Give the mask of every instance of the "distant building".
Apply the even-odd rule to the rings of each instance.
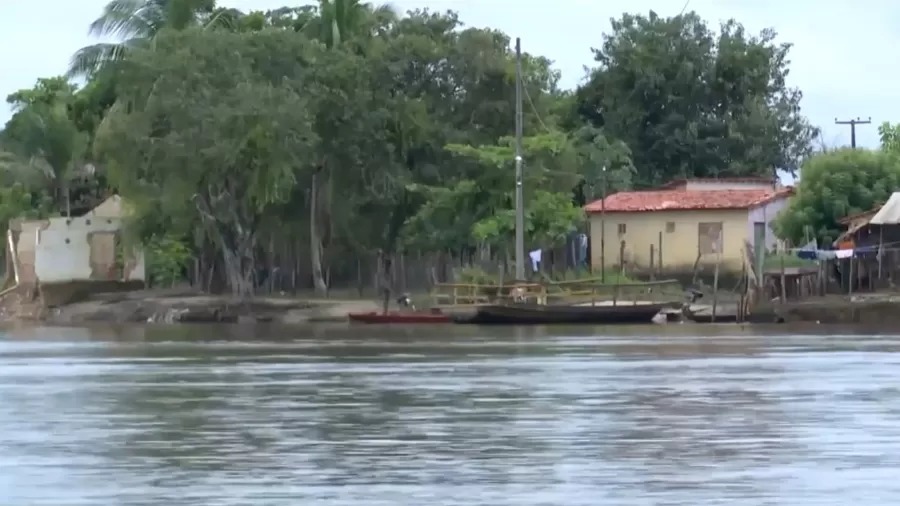
[[[732,178],[728,179],[693,179],[676,181],[653,190],[620,192],[589,204],[585,208],[590,219],[591,263],[593,269],[612,269],[623,263],[633,272],[653,267],[659,269],[661,257],[663,272],[680,273],[691,271],[695,263],[712,264],[721,258],[721,269],[739,271],[743,265],[744,242],[749,241],[757,255],[775,247],[776,239],[771,224],[785,207],[793,191],[793,187],[782,187],[766,178]],[[605,253],[601,247],[601,230],[605,230]]]
[[[121,232],[124,212],[119,196],[112,196],[88,213],[78,217],[57,217],[35,220],[11,220],[6,240],[6,277],[3,286],[5,292],[14,288],[37,290],[46,304],[51,305],[68,302],[91,292],[124,290],[144,287],[145,267],[142,252],[126,250],[121,247]]]
[[[838,248],[866,248],[883,247],[890,250],[896,250],[900,240],[900,192],[893,192],[885,204],[880,204],[867,211],[847,216],[838,220],[838,224],[847,228],[834,242],[834,246]]]

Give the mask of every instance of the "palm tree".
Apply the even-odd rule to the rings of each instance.
[[[323,42],[328,48],[334,48],[353,37],[361,37],[372,36],[375,30],[396,20],[398,16],[394,8],[388,4],[376,6],[356,0],[319,0],[319,22],[311,27],[311,35]]]
[[[68,189],[69,179],[76,175],[81,166],[87,145],[87,135],[80,131],[68,115],[66,103],[60,101],[48,104],[40,103],[31,105],[17,113],[16,138],[6,141],[12,150],[0,157],[0,172],[6,177],[13,176],[30,185],[44,187],[49,191],[58,205],[65,208],[66,214],[71,214]]]
[[[122,60],[132,49],[146,45],[156,37],[163,29],[168,28],[179,30],[198,25],[203,26],[214,24],[218,18],[213,16],[215,9],[215,0],[111,0],[104,9],[103,14],[90,25],[89,34],[99,37],[112,37],[119,41],[98,43],[82,48],[72,57],[68,74],[72,77],[88,77],[108,64]]]
[[[304,32],[319,40],[332,50],[337,50],[348,41],[363,39],[374,36],[377,29],[386,26],[397,19],[397,14],[389,4],[376,7],[358,0],[319,0],[318,17],[310,19],[306,25],[299,27],[299,31]],[[326,293],[327,289],[322,262],[324,246],[320,229],[320,215],[325,229],[333,227],[332,210],[334,187],[333,167],[324,160],[318,170],[312,174],[310,186],[310,256],[314,289],[320,293]],[[319,195],[322,188],[324,195]]]

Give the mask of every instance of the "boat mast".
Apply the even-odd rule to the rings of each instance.
[[[516,37],[515,50],[516,54],[515,67],[516,90],[515,117],[515,179],[516,183],[515,194],[516,211],[515,218],[515,272],[516,280],[525,281],[524,220],[523,164],[522,153],[523,119],[522,104],[521,55],[520,38]]]

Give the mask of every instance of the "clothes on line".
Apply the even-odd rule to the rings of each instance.
[[[854,256],[856,249],[820,250],[806,249],[797,251],[797,256],[802,259],[811,260],[820,260],[841,259],[850,258]]]
[[[542,250],[540,249],[530,251],[529,256],[531,260],[534,272],[537,272],[542,259]]]

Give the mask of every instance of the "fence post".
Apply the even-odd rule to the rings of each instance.
[[[717,252],[716,261],[714,269],[713,290],[712,311],[711,316],[711,322],[715,324],[718,302],[718,294],[719,276],[721,260],[721,252]]]
[[[781,295],[781,302],[783,305],[786,301],[786,284],[785,263],[784,259],[785,253],[782,249],[780,256],[780,273]]]

